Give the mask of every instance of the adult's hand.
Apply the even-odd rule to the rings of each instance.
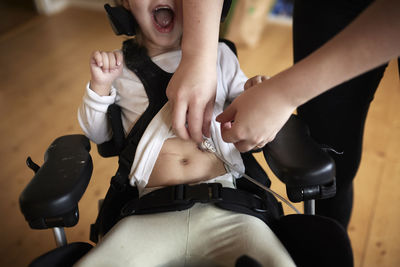
[[[193,57],[191,58],[183,58],[178,68],[172,78],[167,89],[167,96],[173,105],[172,126],[176,135],[184,139],[191,139],[197,142],[201,142],[203,134],[208,137],[210,136],[210,126],[216,94],[216,69],[214,61],[211,64],[212,67],[207,67],[211,63],[206,62],[200,58]]]
[[[276,92],[279,92],[268,79],[249,88],[234,100],[216,119],[221,125],[222,138],[226,142],[233,143],[240,152],[245,152],[257,148],[261,148],[274,139],[276,135],[283,126],[293,112],[296,106],[292,104],[290,98],[286,98],[285,95]]]

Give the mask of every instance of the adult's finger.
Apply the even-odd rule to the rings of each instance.
[[[270,76],[262,75],[261,78],[261,82],[262,82],[271,78]]]
[[[187,108],[188,110],[187,104],[180,101],[177,102],[170,100],[172,107],[173,111],[172,112],[172,127],[175,134],[179,137],[187,141],[190,137],[186,127],[186,122]]]
[[[203,135],[207,136],[205,137],[211,137],[210,128],[212,118],[214,105],[214,101],[210,101],[206,106],[205,108],[203,120],[202,131]]]
[[[203,118],[205,107],[196,101],[193,101],[188,108],[188,113],[187,118],[188,128],[190,136],[191,139],[198,143],[202,142],[202,132]]]
[[[270,137],[266,136],[262,137],[267,139],[264,139],[256,138],[249,136],[243,137],[241,141],[234,143],[235,147],[241,152],[243,153],[251,150],[260,149],[267,145],[268,143],[273,141],[275,139],[276,135],[277,134],[273,134]]]
[[[244,90],[245,90],[249,89],[252,85],[250,78],[249,81],[248,79],[244,85]]]
[[[242,153],[247,152],[254,149],[257,146],[255,145],[250,142],[246,140],[243,140],[235,143],[234,144],[237,149],[238,150]]]
[[[230,123],[235,120],[236,112],[236,110],[230,106],[228,106],[228,108],[224,110],[224,112],[220,114],[216,117],[216,121],[220,122],[221,124],[221,131],[222,139],[226,142],[231,143],[235,143],[241,141],[241,138],[239,133],[238,135],[236,124],[234,123]],[[229,128],[224,126],[229,125]]]
[[[255,85],[262,82],[263,80],[262,81],[262,76],[261,75],[257,75],[255,78],[255,79],[252,84],[253,87]]]
[[[231,106],[234,104],[231,104],[220,114],[216,117],[216,121],[221,123],[222,124],[228,122],[230,122],[234,120],[236,114],[236,110]]]

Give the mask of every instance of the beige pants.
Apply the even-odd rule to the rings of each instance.
[[[238,257],[245,254],[255,259],[264,266],[295,266],[291,258],[281,243],[267,225],[256,217],[217,208],[212,204],[205,204],[197,203],[192,208],[187,210],[153,214],[129,216],[120,221],[76,266],[122,266],[126,267],[131,266],[213,266],[234,266]]]

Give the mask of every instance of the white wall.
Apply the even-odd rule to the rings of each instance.
[[[111,0],[35,0],[35,4],[37,9],[40,14],[44,14],[49,15],[53,14],[62,10],[69,6],[76,6],[88,8],[98,9],[102,9],[105,3],[113,3],[113,1]]]

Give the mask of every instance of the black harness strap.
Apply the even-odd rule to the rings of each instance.
[[[133,162],[137,147],[142,136],[148,125],[153,118],[165,104],[167,102],[166,89],[173,73],[167,73],[155,64],[148,55],[145,48],[137,44],[134,39],[130,39],[123,42],[123,47],[124,61],[127,67],[136,74],[142,83],[146,92],[149,103],[147,108],[137,121],[124,142],[123,147],[119,155],[119,167],[115,176],[111,179],[110,186],[98,215],[95,223],[91,227],[91,234],[90,238],[93,242],[97,242],[98,236],[106,233],[118,222],[120,215],[120,211],[124,204],[133,198],[138,198],[138,193],[137,189],[129,185],[129,174],[131,166]]]
[[[161,188],[144,195],[143,197],[130,200],[121,210],[121,219],[127,216],[141,214],[147,214],[183,210],[191,208],[196,203],[213,203],[221,208],[254,216],[259,218],[268,224],[279,217],[279,211],[269,202],[255,194],[250,194],[246,191],[224,187],[219,183],[204,183],[200,184],[192,185],[183,184]]]
[[[147,54],[147,50],[143,47],[139,45],[131,39],[123,42],[123,51],[125,63],[128,68],[135,73],[142,83],[148,97],[149,103],[147,108],[135,124],[128,136],[127,136],[124,148],[120,154],[119,159],[119,169],[122,174],[128,175],[133,162],[136,151],[136,149],[143,134],[150,122],[167,102],[166,89],[173,74],[166,72],[156,65]]]

